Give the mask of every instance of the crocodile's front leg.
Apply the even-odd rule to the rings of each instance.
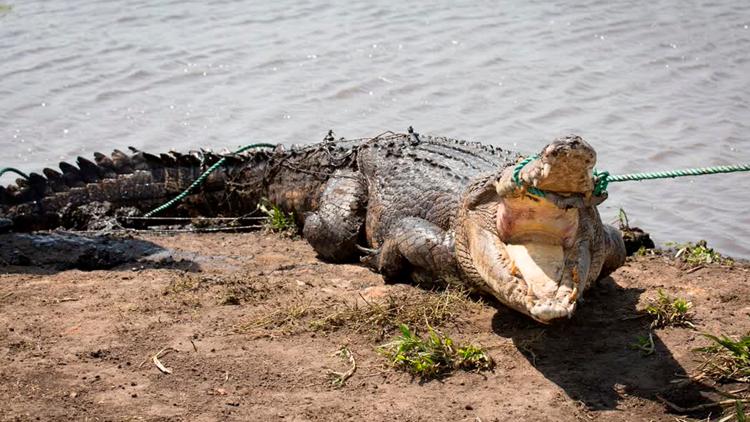
[[[446,231],[424,219],[413,217],[407,217],[402,219],[390,229],[380,248],[361,260],[366,264],[384,276],[386,280],[391,281],[402,280],[409,276],[419,284],[426,285],[432,284],[440,281],[445,282],[457,277],[457,266],[453,251],[454,247],[454,238],[452,233]]]
[[[320,204],[317,211],[306,216],[303,231],[303,236],[322,258],[336,262],[342,262],[354,260],[358,257],[357,241],[364,222],[366,209],[366,188],[358,173],[352,170],[338,170],[327,182],[320,199]]]

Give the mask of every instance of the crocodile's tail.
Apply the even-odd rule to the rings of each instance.
[[[224,157],[224,162],[182,202],[163,214],[173,216],[214,216],[226,214],[241,215],[254,209],[262,193],[265,166],[273,152],[266,150],[256,150],[241,154],[220,155],[211,152],[171,153],[155,155],[132,149],[132,155],[116,150],[109,156],[95,152],[93,161],[78,156],[76,166],[64,162],[60,163],[60,171],[45,167],[41,174],[31,173],[27,179],[18,179],[16,184],[0,188],[0,219],[6,230],[21,231],[43,230],[61,227],[86,230],[92,210],[76,211],[85,206],[107,204],[103,212],[113,214],[118,210],[128,209],[131,214],[138,215],[157,207],[189,187],[206,169]],[[233,189],[234,182],[241,185],[241,189]]]

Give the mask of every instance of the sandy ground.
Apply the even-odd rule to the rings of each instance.
[[[302,421],[333,420],[468,421],[521,420],[670,420],[720,416],[716,408],[686,416],[671,411],[656,395],[685,406],[721,399],[716,390],[735,391],[747,385],[716,384],[707,379],[689,380],[701,362],[694,349],[709,344],[700,332],[739,334],[750,332],[750,267],[741,263],[731,267],[711,266],[691,272],[665,257],[638,257],[590,291],[574,319],[551,327],[540,326],[484,298],[456,307],[437,328],[457,341],[480,343],[498,363],[493,372],[457,372],[439,380],[422,380],[391,368],[375,348],[395,336],[394,327],[381,328],[344,322],[336,326],[319,326],[327,317],[354,304],[377,303],[388,298],[406,305],[441,294],[406,285],[385,285],[379,276],[358,265],[336,265],[320,262],[305,241],[285,239],[273,234],[147,235],[139,240],[172,251],[172,258],[150,263],[127,263],[109,270],[83,271],[0,265],[0,420],[267,420]],[[667,328],[654,330],[655,353],[647,357],[628,346],[649,332],[649,320],[640,313],[659,289],[693,302],[696,328]],[[344,344],[354,354],[358,369],[341,389],[330,385],[330,371],[347,371],[349,362],[333,354]],[[160,360],[172,373],[161,373],[151,358],[163,348],[172,348]]]

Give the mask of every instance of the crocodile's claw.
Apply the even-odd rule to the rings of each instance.
[[[372,270],[376,272],[380,270],[380,262],[381,248],[374,249],[356,245],[357,249],[365,255],[360,257],[360,262]]]

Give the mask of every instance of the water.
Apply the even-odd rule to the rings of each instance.
[[[340,136],[365,137],[388,129],[402,131],[411,124],[420,132],[482,141],[534,153],[556,136],[575,132],[591,142],[599,152],[599,167],[614,173],[750,162],[750,1],[575,1],[461,2],[447,7],[445,2],[341,2],[159,1],[7,0],[14,8],[0,17],[0,163],[32,171],[80,156],[130,145],[152,151],[234,147],[256,141],[306,143],[321,140],[330,127]],[[750,257],[749,173],[675,180],[613,184],[601,211],[605,220],[615,220],[619,206],[627,209],[631,222],[650,231],[658,242],[707,239],[709,244],[737,257]]]

